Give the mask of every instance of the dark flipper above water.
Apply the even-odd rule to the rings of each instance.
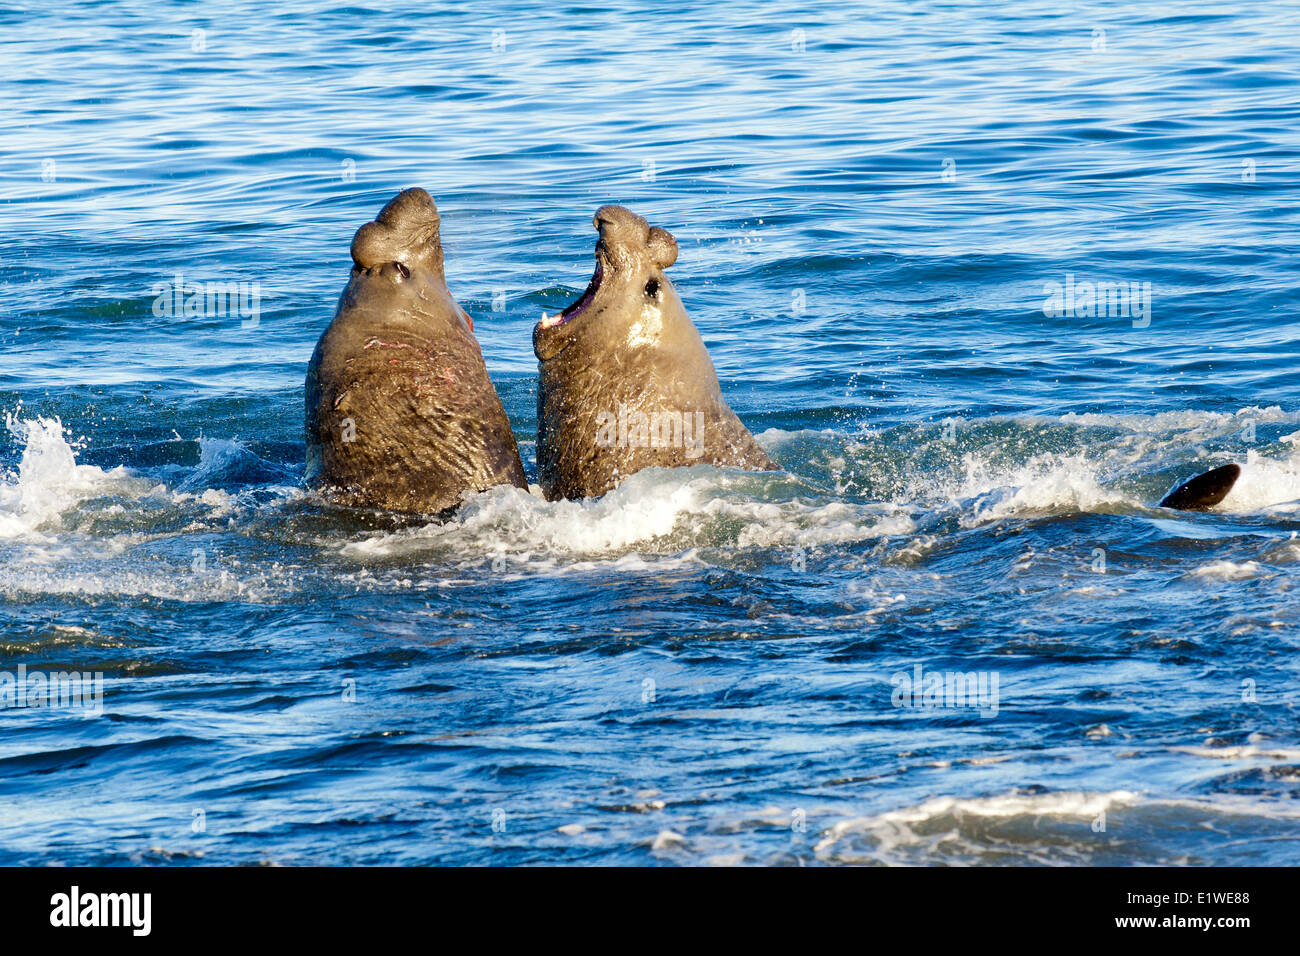
[[[1160,506],[1177,510],[1192,511],[1203,511],[1208,510],[1222,501],[1233,487],[1240,475],[1240,466],[1236,464],[1228,464],[1195,477],[1180,485],[1172,491],[1160,502]]]

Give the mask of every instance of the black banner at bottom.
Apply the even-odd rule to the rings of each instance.
[[[1282,869],[712,869],[591,869],[208,868],[159,869],[0,869],[0,900],[9,946],[34,937],[52,942],[147,941],[221,943],[255,941],[337,945],[353,938],[374,941],[375,934],[455,930],[486,934],[496,945],[513,935],[531,942],[560,934],[566,944],[582,942],[584,935],[609,946],[611,930],[653,943],[656,935],[689,925],[691,939],[765,937],[776,921],[798,926],[852,924],[855,934],[900,931],[929,943],[971,943],[984,934],[1046,933],[1071,940],[1134,938],[1183,944],[1193,936],[1224,945],[1264,941],[1294,926],[1293,871]]]

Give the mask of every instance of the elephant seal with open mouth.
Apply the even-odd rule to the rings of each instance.
[[[502,484],[528,488],[518,450],[505,410],[491,382],[470,319],[446,289],[439,217],[431,195],[419,188],[402,191],[354,235],[351,250],[354,266],[333,320],[319,340],[306,375],[307,480],[343,505],[437,515],[456,506],[468,494]]]
[[[602,496],[629,475],[650,466],[671,467],[699,464],[766,470],[777,468],[722,398],[715,369],[701,338],[664,270],[676,262],[678,246],[671,234],[622,207],[608,204],[597,211],[593,221],[600,235],[595,250],[596,268],[590,284],[579,300],[555,316],[544,316],[533,331],[533,346],[540,364],[537,453],[540,484],[548,500]]]

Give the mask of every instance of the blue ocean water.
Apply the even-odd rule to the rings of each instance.
[[[39,673],[103,674],[97,704],[0,710],[0,864],[1072,863],[1281,864],[1299,860],[1300,404],[1296,235],[1300,226],[1300,10],[1295,3],[699,3],[302,4],[0,3],[0,468],[0,694]],[[785,472],[643,471],[600,501],[553,503],[507,488],[477,496],[449,523],[394,529],[332,511],[301,489],[304,366],[348,276],[350,238],[399,188],[427,187],[441,208],[449,286],[468,310],[535,481],[535,320],[577,296],[590,277],[594,209],[618,201],[672,231],[682,247],[672,278],[714,356],[726,398]],[[1151,507],[1178,478],[1232,459],[1245,465],[1239,485],[1212,514],[1178,515]],[[235,315],[161,315],[154,305],[179,273],[185,282],[250,283],[258,305]],[[1125,290],[1088,307],[1098,282]]]

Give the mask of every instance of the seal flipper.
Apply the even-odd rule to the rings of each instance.
[[[1195,477],[1180,485],[1168,494],[1160,503],[1160,507],[1188,511],[1206,511],[1221,502],[1231,490],[1240,476],[1240,466],[1236,464],[1228,464]]]

